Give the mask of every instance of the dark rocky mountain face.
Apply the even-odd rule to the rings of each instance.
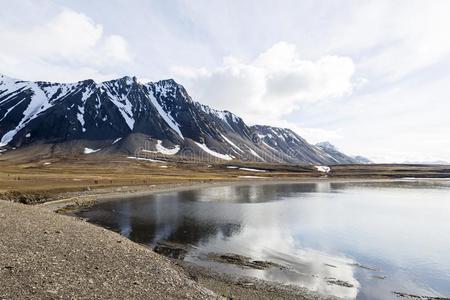
[[[171,80],[165,80],[143,84],[130,77],[98,83],[88,80],[69,84],[19,81],[5,76],[0,76],[0,151],[4,152],[39,145],[52,145],[65,149],[70,145],[71,153],[115,153],[147,155],[182,156],[190,158],[229,160],[233,159],[266,162],[325,164],[356,163],[357,161],[337,151],[330,151],[325,147],[311,145],[291,130],[267,126],[247,126],[241,118],[229,112],[216,110],[192,100],[184,87]]]

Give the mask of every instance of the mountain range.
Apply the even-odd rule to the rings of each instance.
[[[87,80],[71,83],[34,82],[18,80],[0,74],[0,153],[15,151],[22,149],[39,149],[34,152],[44,155],[80,155],[121,154],[144,159],[159,156],[189,159],[214,160],[236,160],[277,163],[316,164],[345,164],[370,163],[367,159],[360,157],[351,157],[339,151],[330,143],[311,144],[290,129],[259,125],[248,126],[241,118],[230,112],[217,110],[192,100],[184,87],[171,79],[141,84],[135,77],[124,77],[119,79],[97,83],[92,80]]]

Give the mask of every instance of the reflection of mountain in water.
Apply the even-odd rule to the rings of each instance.
[[[182,191],[175,193],[168,193],[151,195],[143,198],[136,198],[129,201],[119,201],[103,202],[95,205],[90,210],[82,212],[80,214],[98,224],[118,232],[139,243],[154,245],[159,239],[181,243],[195,244],[205,242],[212,236],[230,237],[241,229],[242,219],[238,210],[220,210],[221,202],[232,203],[259,203],[279,200],[304,193],[327,192],[333,189],[329,183],[307,183],[302,184],[247,185],[237,186],[223,186],[204,189]],[[200,205],[203,201],[211,204],[207,207]]]
[[[179,192],[179,198],[183,201],[219,202],[236,203],[261,203],[282,200],[288,197],[299,196],[304,193],[325,192],[329,192],[334,189],[339,188],[339,184],[326,182],[322,183],[310,183],[294,184],[290,183],[269,185],[265,184],[257,185],[256,184],[250,185],[222,186],[212,187],[205,189],[192,190]]]
[[[243,218],[240,214],[240,210],[221,209],[223,203],[231,204],[246,203],[261,203],[275,201],[295,196],[301,197],[302,193],[329,192],[334,189],[339,189],[338,184],[328,183],[287,184],[221,186],[204,189],[180,191],[175,193],[166,193],[151,195],[141,198],[135,198],[128,201],[114,201],[98,203],[88,210],[78,213],[83,217],[87,218],[98,224],[118,232],[139,243],[153,245],[158,241],[163,240],[191,244],[205,243],[211,236],[219,236],[223,238],[228,238],[241,230]],[[201,204],[205,202],[209,202],[208,207]]]
[[[184,192],[183,196],[174,194],[151,195],[144,198],[137,198],[130,201],[119,201],[103,202],[94,206],[89,211],[81,212],[81,215],[100,225],[115,231],[119,232],[134,241],[140,243],[150,245],[155,245],[157,241],[163,240],[186,244],[196,244],[206,242],[210,236],[218,236],[229,237],[240,230],[240,222],[228,222],[213,215],[209,216],[205,215],[202,210],[188,207],[190,204],[179,200],[187,195],[195,195],[195,193]],[[195,201],[192,197],[189,201]]]

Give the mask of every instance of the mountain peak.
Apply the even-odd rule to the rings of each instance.
[[[315,145],[315,146],[325,149],[333,150],[334,151],[338,151],[337,147],[330,143],[331,142],[325,141],[324,142],[320,142],[316,144]]]
[[[164,87],[177,87],[181,86],[181,85],[177,83],[174,79],[170,78],[169,79],[165,79],[157,81],[156,84],[158,84]]]
[[[3,81],[7,80],[6,81],[14,82],[21,81],[21,80],[14,78],[11,77],[4,74],[0,73],[0,79]]]
[[[128,85],[130,85],[134,83],[137,83],[137,79],[136,76],[128,76],[128,75],[123,77],[117,80],[123,82],[124,82]]]

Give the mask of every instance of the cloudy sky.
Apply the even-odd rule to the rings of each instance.
[[[186,87],[194,99],[215,108],[229,110],[243,117],[245,122],[290,127],[312,143],[328,140],[346,153],[364,155],[378,162],[389,162],[450,160],[450,1],[379,0],[375,1],[319,1],[315,0],[275,1],[232,1],[134,1],[130,0],[26,1],[0,0],[0,73],[20,79],[70,82],[90,78],[100,81],[131,74],[149,82],[172,77]]]

